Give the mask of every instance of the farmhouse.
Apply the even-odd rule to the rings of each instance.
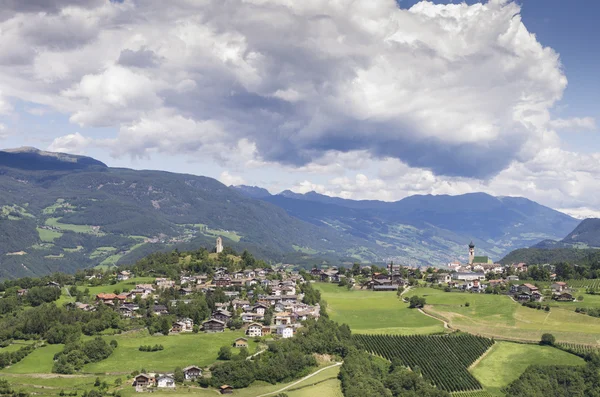
[[[203,331],[207,332],[208,333],[220,332],[224,332],[225,327],[225,323],[223,322],[213,318],[202,323],[203,327]]]
[[[552,298],[558,301],[573,301],[575,300],[572,294],[568,292],[558,292],[560,293],[555,293]]]
[[[156,381],[157,381],[157,387],[160,388],[175,388],[175,381],[173,376],[168,374],[166,374],[158,377]]]
[[[263,327],[262,324],[257,323],[253,323],[249,325],[247,329],[246,334],[251,337],[258,337],[262,336],[262,331]]]
[[[555,292],[559,293],[568,289],[568,287],[567,283],[563,282],[556,282],[552,284],[551,285],[550,287],[553,292]]]
[[[524,284],[523,284],[519,287],[519,291],[525,293],[531,294],[534,292],[539,291],[539,289],[535,286],[531,284],[527,283]]]
[[[202,370],[198,367],[193,365],[183,368],[184,376],[185,380],[194,380],[202,376]]]
[[[140,387],[144,387],[153,386],[155,383],[155,378],[147,374],[138,374],[134,379],[133,386]]]
[[[155,281],[156,286],[157,284],[157,288],[161,289],[174,287],[175,283],[174,281],[166,278],[156,278]]]
[[[219,390],[221,394],[232,394],[233,392],[233,387],[228,385],[223,385],[219,387]]]
[[[246,347],[247,349],[248,345],[248,340],[245,338],[237,338],[234,342],[234,347],[239,348]]]
[[[152,309],[154,314],[159,315],[164,315],[168,314],[168,310],[166,306],[162,305],[154,305]]]
[[[131,273],[127,271],[122,271],[117,274],[117,280],[119,281],[123,281],[127,280],[131,277]]]

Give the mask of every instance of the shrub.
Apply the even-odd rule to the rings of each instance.
[[[553,346],[555,343],[555,339],[554,335],[547,333],[546,333],[542,335],[540,343],[542,345],[548,345]]]

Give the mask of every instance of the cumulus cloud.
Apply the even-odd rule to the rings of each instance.
[[[7,128],[4,124],[0,123],[0,139],[3,139],[7,137],[8,135]]]
[[[567,131],[592,131],[597,129],[595,118],[590,117],[582,117],[584,118],[556,119],[550,121],[550,127],[556,130]]]
[[[69,153],[76,154],[84,154],[86,149],[91,143],[92,139],[85,137],[78,132],[74,134],[65,135],[61,137],[55,138],[52,143],[48,146],[47,150],[55,152]]]
[[[2,95],[2,91],[0,91],[0,115],[4,115],[8,114],[12,111],[12,107],[9,102],[5,99],[4,99]]]
[[[224,131],[221,147],[235,147],[241,139],[249,140],[261,160],[299,167],[310,165],[328,153],[366,152],[374,158],[396,158],[412,167],[428,169],[438,175],[487,178],[506,168],[514,160],[528,160],[541,148],[557,142],[550,126],[549,108],[560,98],[567,83],[556,52],[540,44],[521,22],[518,4],[499,0],[469,6],[465,4],[436,5],[426,1],[404,10],[393,0],[296,1],[254,0],[233,3],[211,0],[202,2],[172,1],[166,10],[163,2],[63,2],[53,0],[44,9],[41,1],[27,7],[13,2],[9,9],[19,12],[0,24],[0,63],[31,64],[33,68],[2,69],[0,84],[8,85],[11,94],[70,113],[72,122],[85,126],[114,126],[121,132],[112,141],[117,151],[135,155],[149,150],[169,151],[169,147],[183,147],[191,136],[195,150],[204,144],[207,126],[217,126]],[[142,128],[155,113],[169,113],[194,123],[198,129],[164,135],[164,128]]]
[[[235,185],[241,185],[245,184],[245,182],[244,178],[230,174],[228,171],[223,171],[220,175],[219,180],[224,184],[228,186]]]

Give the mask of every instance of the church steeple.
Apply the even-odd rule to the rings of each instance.
[[[475,246],[473,242],[471,241],[469,245],[469,265],[472,265],[474,260],[475,254]]]

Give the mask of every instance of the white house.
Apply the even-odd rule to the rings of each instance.
[[[246,334],[251,337],[261,337],[262,335],[262,324],[257,323],[253,323],[248,326],[246,333]]]
[[[120,281],[124,281],[129,279],[131,275],[131,273],[127,271],[122,271],[117,274],[117,280]]]
[[[175,388],[175,382],[174,377],[168,374],[166,374],[158,377],[156,381],[157,381],[157,387],[160,388]]]
[[[277,335],[279,335],[283,338],[292,338],[294,333],[294,329],[292,327],[286,326],[278,326],[276,330]]]

